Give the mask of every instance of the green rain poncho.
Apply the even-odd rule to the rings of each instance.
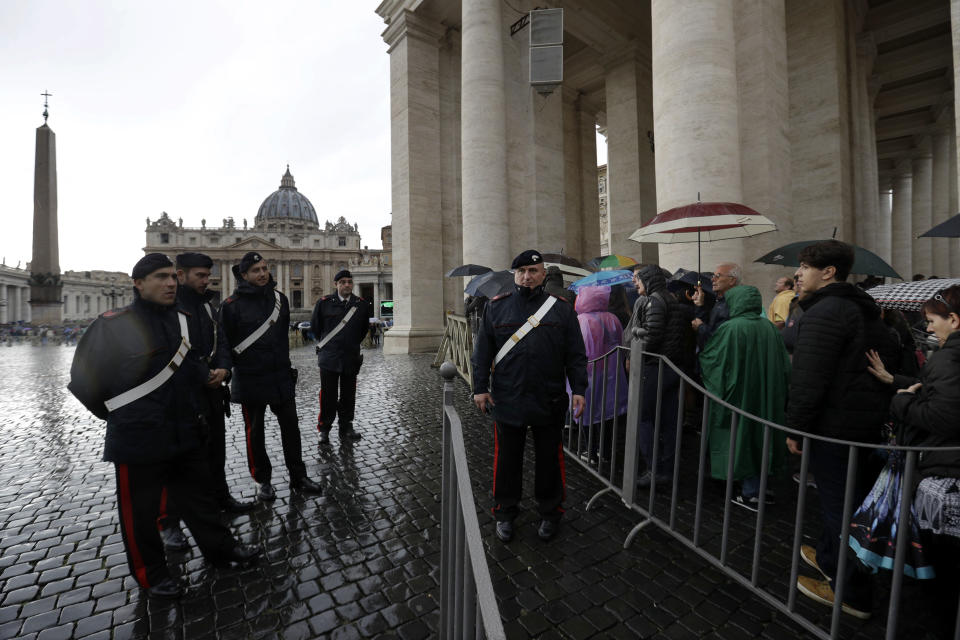
[[[756,287],[741,285],[727,290],[725,297],[730,313],[730,319],[719,326],[700,354],[702,377],[706,389],[723,400],[752,414],[779,424],[784,422],[790,367],[788,356],[779,331],[763,314],[761,294]],[[760,476],[763,435],[763,426],[741,416],[735,441],[734,480]],[[730,442],[731,411],[716,404],[711,404],[709,420],[709,442],[712,477],[726,480]],[[771,429],[770,473],[777,473],[782,468],[785,456],[785,433]]]

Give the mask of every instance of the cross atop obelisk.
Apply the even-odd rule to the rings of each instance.
[[[41,95],[45,97],[44,104],[44,112],[43,110],[44,124],[48,123],[47,122],[48,116],[48,97],[51,97],[53,94],[48,93],[46,89]]]
[[[36,131],[36,142],[34,196],[33,245],[31,263],[31,296],[30,300],[32,321],[38,325],[56,326],[61,324],[63,315],[62,288],[60,277],[58,237],[56,157],[55,150],[55,135],[46,122],[49,114],[47,98],[52,95],[45,90],[42,94],[45,98],[43,117],[45,121]]]

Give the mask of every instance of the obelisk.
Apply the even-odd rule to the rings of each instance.
[[[62,287],[60,277],[57,206],[57,185],[55,143],[55,134],[47,124],[48,115],[46,98],[53,94],[44,93],[44,124],[36,130],[33,241],[30,282],[31,323],[35,325],[60,326],[63,320]]]

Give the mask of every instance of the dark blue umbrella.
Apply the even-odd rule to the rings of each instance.
[[[919,237],[960,237],[960,214],[958,214],[920,235]]]
[[[479,297],[480,296],[491,298],[506,292],[513,291],[514,283],[514,274],[508,270],[502,271],[493,271],[481,274],[473,278],[467,285],[464,290],[466,294]]]

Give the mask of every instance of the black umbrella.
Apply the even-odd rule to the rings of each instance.
[[[584,268],[584,265],[576,259],[566,255],[558,253],[546,253],[541,255],[544,262],[571,266],[579,268]]]
[[[919,237],[960,237],[960,214],[958,214],[920,235]]]
[[[855,258],[851,273],[903,279],[892,267],[881,258],[872,252],[854,244]],[[758,258],[753,262],[768,264],[799,267],[799,254],[804,248],[819,241],[815,240],[792,243],[776,249]]]
[[[464,264],[454,268],[445,274],[446,277],[451,277],[472,276],[482,274],[493,271],[491,268],[485,266],[473,264]]]
[[[511,271],[505,270],[504,271],[490,272],[479,275],[473,278],[467,285],[464,290],[466,294],[474,296],[483,296],[488,298],[492,298],[503,293],[513,290],[514,284],[514,275]]]

